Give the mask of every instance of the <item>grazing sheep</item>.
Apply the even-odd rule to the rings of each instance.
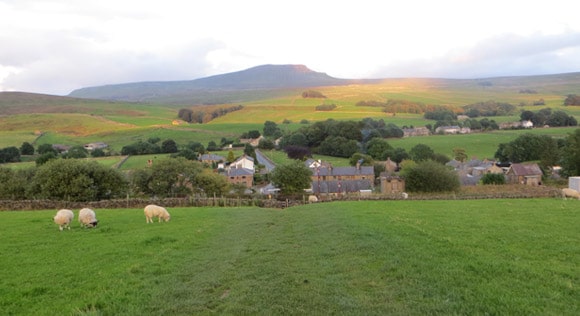
[[[91,209],[87,208],[84,208],[79,211],[79,218],[78,218],[81,225],[81,227],[90,227],[88,228],[96,227],[98,223],[95,212]]]
[[[404,192],[402,192],[401,195],[403,199],[408,199],[408,193]]]
[[[159,222],[161,222],[162,218],[167,223],[170,219],[170,215],[167,210],[163,207],[155,205],[147,205],[144,209],[144,213],[146,217],[146,222],[149,223],[153,223],[153,217],[157,217]]]
[[[68,228],[70,231],[70,224],[74,218],[74,214],[73,211],[66,209],[62,209],[57,212],[57,213],[53,218],[54,222],[58,225],[59,225],[59,229],[61,232],[64,228]]]
[[[562,196],[565,200],[568,197],[579,199],[580,199],[580,192],[570,188],[565,188],[563,189],[562,190]]]
[[[313,195],[309,195],[308,200],[309,203],[313,203],[318,202],[318,200],[317,196]]]

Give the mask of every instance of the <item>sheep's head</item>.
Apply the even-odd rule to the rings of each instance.
[[[96,227],[98,223],[98,221],[95,221],[88,224],[92,227]]]

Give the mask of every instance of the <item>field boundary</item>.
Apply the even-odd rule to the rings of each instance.
[[[0,200],[0,211],[41,210],[69,208],[67,209],[80,209],[86,207],[97,209],[138,208],[142,208],[149,204],[156,204],[168,207],[255,207],[284,209],[290,207],[312,203],[308,201],[308,195],[299,195],[290,197],[278,196],[271,199],[265,196],[237,197],[198,197],[194,196],[175,198],[151,199],[134,198],[83,202],[79,202],[48,200]],[[448,193],[409,193],[407,200],[465,200],[488,199],[522,199],[545,198],[562,198],[561,190],[556,187],[545,186],[535,187],[516,185],[500,185],[496,186],[480,186],[472,188],[465,188],[457,192]],[[334,196],[320,196],[319,201],[314,203],[324,203],[342,201],[374,201],[405,200],[401,194],[384,195],[380,194],[366,194],[353,193]]]

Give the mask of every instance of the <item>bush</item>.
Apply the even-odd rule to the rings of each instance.
[[[334,104],[323,104],[316,106],[315,110],[318,111],[330,111],[334,110],[337,106]]]
[[[313,90],[303,91],[302,96],[304,98],[327,98],[321,92]]]
[[[45,163],[39,167],[33,180],[35,194],[42,198],[71,201],[95,201],[122,197],[125,195],[127,186],[126,180],[123,175],[118,170],[110,168],[93,161],[88,161],[73,159],[52,159]]]
[[[482,184],[487,185],[501,185],[506,183],[506,180],[504,174],[497,174],[489,173],[482,176],[481,180]]]
[[[405,170],[406,182],[406,187],[409,192],[450,192],[459,190],[460,186],[459,178],[456,173],[445,166],[431,160],[429,160],[420,162],[415,166]]]

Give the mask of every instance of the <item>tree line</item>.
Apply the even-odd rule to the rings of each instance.
[[[200,108],[195,111],[191,109],[183,108],[178,111],[178,118],[189,123],[200,123],[198,124],[206,123],[212,120],[225,115],[229,113],[243,109],[243,105],[236,105],[238,106],[226,107],[221,107],[217,109],[211,110]]]
[[[547,125],[553,127],[578,126],[577,120],[572,116],[567,114],[563,111],[559,110],[554,111],[550,108],[546,108],[535,112],[527,110],[522,112],[520,116],[521,120],[528,120],[532,122],[536,126],[545,126]]]

